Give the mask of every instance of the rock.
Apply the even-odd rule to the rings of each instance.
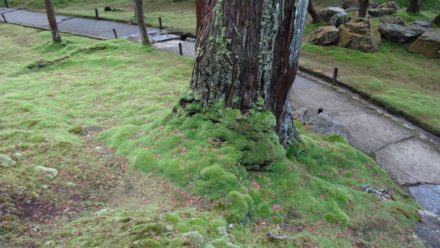
[[[405,24],[403,20],[399,17],[395,16],[384,16],[380,18],[380,22],[382,23],[386,23],[399,25],[404,26]]]
[[[342,5],[343,9],[347,10],[348,9],[355,9],[359,8],[359,0],[344,0],[343,4]]]
[[[416,27],[429,28],[431,27],[431,24],[425,21],[414,21],[412,25]]]
[[[35,166],[34,169],[35,174],[40,175],[38,176],[43,176],[48,179],[51,180],[58,176],[58,170],[54,168],[50,168],[42,166]]]
[[[377,17],[386,15],[390,15],[395,13],[398,11],[399,7],[399,6],[396,2],[392,1],[393,2],[387,2],[378,6],[374,8],[370,8],[368,12],[371,16]]]
[[[350,18],[346,12],[342,12],[334,15],[330,20],[330,24],[335,27],[339,27],[339,26],[348,22],[349,20],[350,22]]]
[[[417,53],[433,58],[440,58],[440,32],[434,32],[430,31],[432,32],[426,32],[422,35],[409,47],[409,51]]]
[[[340,26],[339,31],[339,39],[338,46],[346,48],[355,49],[359,50],[363,52],[377,52],[380,45],[381,39],[379,31],[376,29],[371,27],[370,21],[367,19],[358,18],[358,19],[349,22]]]
[[[424,210],[426,211],[421,211],[419,212],[422,218],[422,223],[416,224],[415,228],[414,229],[415,234],[425,243],[427,247],[432,248],[438,248],[440,243],[440,216],[436,215],[429,211]]]
[[[384,39],[399,43],[405,43],[413,41],[417,39],[423,32],[419,30],[411,28],[412,27],[405,27],[400,25],[388,23],[382,23],[379,28],[379,31]]]
[[[362,191],[368,193],[374,194],[379,200],[383,201],[387,200],[391,200],[392,198],[388,191],[387,191],[383,189],[377,188],[370,186],[366,185],[362,187]]]
[[[284,241],[289,239],[289,236],[287,235],[277,235],[273,234],[270,232],[269,232],[266,234],[266,238],[267,236],[268,240],[273,241]]]
[[[113,11],[113,7],[107,6],[105,8],[104,6],[104,11]]]
[[[312,34],[310,39],[310,43],[318,45],[324,45],[322,46],[334,44],[338,41],[339,35],[339,31],[336,27],[332,26],[324,26],[316,29]]]
[[[440,27],[440,13],[438,16],[437,15],[433,21],[434,24]]]
[[[310,121],[311,117],[311,115],[309,109],[305,107],[304,107],[295,111],[293,114],[294,119],[301,121],[304,124],[308,123]]]
[[[342,137],[349,143],[352,141],[351,136],[349,132],[346,127],[332,119],[329,115],[324,112],[319,114],[307,123],[307,126],[312,130],[318,133],[325,135],[338,135]]]
[[[329,23],[332,17],[337,14],[340,13],[344,13],[346,14],[345,10],[339,7],[328,7],[319,11],[318,14],[319,17],[322,22]]]
[[[423,185],[411,186],[410,185],[409,190],[418,203],[424,208],[432,212],[437,215],[440,215],[440,185],[425,185],[421,184]]]
[[[16,162],[9,157],[3,154],[0,154],[0,165],[1,167],[5,167],[6,168],[11,167],[16,165]]]

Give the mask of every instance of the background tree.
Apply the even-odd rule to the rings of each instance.
[[[61,37],[59,32],[55,15],[53,7],[51,0],[45,0],[45,6],[49,24],[52,35],[52,38],[53,42],[57,43],[61,42]]]
[[[419,0],[409,0],[409,4],[410,3],[406,11],[406,12],[411,13],[418,13],[420,10],[420,4]]]
[[[135,0],[135,10],[137,18],[137,20],[140,32],[142,43],[143,45],[147,45],[150,43],[146,27],[144,17],[143,4],[143,0]]]
[[[288,96],[296,75],[301,41],[303,34],[308,5],[308,0],[253,0],[245,1],[241,0],[197,0],[198,31],[196,61],[190,86],[195,98],[199,100],[204,107],[209,107],[221,102],[228,107],[240,109],[242,113],[246,113],[256,106],[272,112],[276,119],[276,131],[283,146],[292,143],[297,137],[291,114],[290,101]]]
[[[319,16],[316,11],[313,4],[312,0],[309,0],[308,11],[309,15],[310,14],[312,18],[312,23],[316,24],[320,22],[320,20]]]
[[[369,0],[359,0],[359,8],[358,17],[365,18],[367,16],[368,12],[369,4]]]

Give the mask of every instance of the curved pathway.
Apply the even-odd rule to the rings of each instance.
[[[356,94],[340,88],[306,74],[300,73],[297,77],[291,95],[292,104],[295,109],[306,107],[317,112],[318,108],[323,108],[333,119],[346,126],[353,139],[352,145],[373,157],[383,167],[398,184],[408,188],[415,198],[425,209],[421,213],[425,223],[416,226],[415,233],[431,248],[440,248],[440,139],[425,132],[421,129],[407,121],[391,114],[385,110],[366,101]],[[61,32],[98,39],[115,39],[113,28],[117,33],[119,38],[127,38],[133,41],[139,41],[138,26],[116,22],[65,16],[57,16],[58,25]],[[148,33],[156,48],[179,54],[179,43],[182,44],[183,56],[194,57],[194,41],[179,41],[180,37],[149,27]],[[0,8],[0,22],[5,22],[1,15],[10,23],[41,29],[48,29],[47,18],[44,13],[33,12],[25,10]]]

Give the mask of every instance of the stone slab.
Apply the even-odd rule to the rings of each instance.
[[[422,141],[416,138],[413,138],[405,140],[387,146],[375,153],[377,162],[388,171],[391,176],[401,185],[413,185],[421,183],[430,184],[440,184],[440,154],[438,150],[429,144]]]
[[[421,186],[417,186],[409,187],[409,190],[418,203],[423,207],[437,215],[440,215],[440,185],[419,185]]]

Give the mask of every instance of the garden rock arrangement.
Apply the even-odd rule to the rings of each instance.
[[[363,52],[377,52],[381,42],[381,37],[379,31],[375,28],[373,28],[369,19],[361,18],[357,19],[340,26],[339,31],[339,39],[338,46],[346,48],[354,49],[359,50]]]
[[[433,58],[440,58],[440,32],[435,32],[429,31],[424,33],[409,47],[409,51],[417,53]]]
[[[324,26],[316,29],[313,33],[310,40],[310,43],[323,46],[330,45],[337,43],[337,42],[339,38],[339,31],[336,27],[332,26]]]
[[[405,24],[405,23],[402,19],[402,18],[395,16],[384,16],[380,18],[380,22],[382,23],[395,24],[404,26]]]
[[[387,2],[378,6],[374,8],[370,8],[368,12],[371,16],[376,17],[384,16],[385,15],[389,15],[393,14],[397,12],[399,8],[399,5],[396,3],[392,1],[393,2]]]

